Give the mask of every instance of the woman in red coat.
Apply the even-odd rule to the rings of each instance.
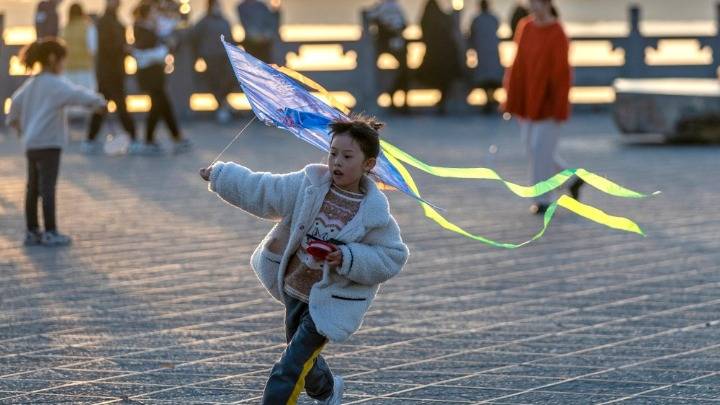
[[[514,63],[506,72],[505,83],[507,98],[504,109],[519,119],[522,136],[526,143],[531,167],[531,180],[533,184],[547,179],[566,167],[557,156],[558,135],[560,124],[568,119],[570,110],[569,95],[572,79],[571,67],[568,60],[569,48],[569,41],[558,19],[557,12],[551,0],[530,0],[530,7],[532,14],[519,22],[514,39],[517,45],[517,51]],[[536,198],[535,202],[531,207],[532,213],[543,214],[548,207],[553,196],[551,192]],[[568,187],[572,196],[577,198],[583,182],[578,179]]]

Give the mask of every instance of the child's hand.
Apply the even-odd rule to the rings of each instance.
[[[328,265],[336,267],[340,267],[342,263],[343,259],[342,251],[338,249],[328,254],[325,259]]]
[[[212,170],[212,166],[208,166],[208,167],[201,169],[200,169],[199,173],[201,178],[206,181],[209,181],[210,179],[211,174]]]

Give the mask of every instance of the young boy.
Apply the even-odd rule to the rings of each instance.
[[[374,166],[380,150],[378,131],[383,125],[370,118],[355,116],[350,121],[334,122],[330,127],[332,136],[328,164],[310,164],[300,171],[286,174],[257,173],[237,164],[219,162],[200,171],[200,175],[210,183],[209,188],[229,203],[259,217],[279,221],[251,256],[251,264],[261,282],[273,296],[287,306],[285,319],[287,347],[273,368],[265,388],[262,405],[295,404],[302,388],[320,404],[341,404],[344,384],[342,378],[333,374],[320,353],[327,341],[342,342],[357,331],[381,284],[399,273],[408,258],[408,250],[401,237],[399,227],[390,213],[387,199],[367,175]],[[333,251],[323,258],[313,249],[319,243]]]

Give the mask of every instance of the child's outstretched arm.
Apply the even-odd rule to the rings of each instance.
[[[64,87],[58,89],[59,93],[58,101],[61,106],[82,106],[96,110],[101,112],[105,111],[107,103],[103,96],[82,86],[76,85],[65,80],[62,81]]]
[[[375,285],[386,281],[398,274],[406,262],[409,254],[409,250],[402,240],[399,228],[394,218],[390,217],[388,223],[382,227],[371,229],[361,243],[350,243],[338,246],[342,254],[342,263],[337,269],[338,273],[355,282],[366,285]]]
[[[254,172],[247,168],[238,164],[230,162],[217,162],[211,167],[201,170],[200,176],[210,182],[209,189],[214,192],[225,201],[242,209],[253,215],[265,219],[276,220],[291,214],[294,207],[295,201],[305,176],[305,171],[300,171],[284,174],[275,174],[264,172]]]

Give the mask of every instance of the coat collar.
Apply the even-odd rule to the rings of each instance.
[[[389,203],[386,196],[381,192],[373,180],[365,174],[361,180],[361,189],[366,193],[358,213],[362,216],[363,225],[367,228],[373,228],[383,226],[388,223],[390,218]],[[305,167],[305,173],[312,186],[319,188],[326,193],[331,186],[332,178],[330,171],[327,165],[323,164],[312,164]]]

